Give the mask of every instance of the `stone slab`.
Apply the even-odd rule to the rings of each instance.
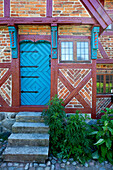
[[[19,112],[16,117],[16,121],[19,122],[44,122],[43,118],[41,116],[41,112]]]
[[[36,133],[32,134],[28,134],[30,133],[26,134],[19,133],[17,134],[11,134],[9,138],[8,139],[8,146],[27,146],[25,145],[33,146],[49,146],[49,134],[36,134],[38,133],[34,134]]]
[[[32,161],[37,162],[35,161],[41,162],[45,162],[45,161],[48,157],[48,147],[33,147],[27,146],[29,147],[23,146],[25,147],[7,147],[3,153],[4,162],[5,161],[12,161],[10,162],[14,161],[23,162]]]
[[[50,128],[43,123],[38,123],[24,122],[15,122],[13,126],[12,127],[12,132],[15,133],[46,133],[47,134],[49,129]]]

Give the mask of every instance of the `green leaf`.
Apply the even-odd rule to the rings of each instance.
[[[98,133],[98,131],[94,131],[89,134],[89,135],[93,135]]]
[[[113,136],[113,129],[109,128],[109,130]]]
[[[108,125],[108,121],[107,120],[104,122],[104,126],[107,126]]]
[[[99,157],[98,151],[97,151],[93,153],[92,154],[92,158],[94,159],[98,159]]]
[[[110,149],[112,145],[112,142],[109,137],[106,141],[106,145],[108,149]]]
[[[106,158],[105,157],[107,152],[107,148],[105,146],[101,146],[101,149],[102,157]]]
[[[106,141],[104,139],[100,139],[93,145],[100,145],[104,143]]]

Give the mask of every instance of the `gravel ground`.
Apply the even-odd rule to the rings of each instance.
[[[2,157],[2,153],[5,148],[6,148],[7,144],[7,140],[5,141],[0,141],[0,170],[113,170],[113,165],[106,161],[102,163],[97,162],[99,161],[90,160],[90,161],[85,163],[85,165],[83,165],[79,163],[78,162],[73,160],[73,158],[71,158],[67,161],[68,160],[64,159],[61,161],[57,160],[57,158],[53,157],[49,157],[49,158],[46,163],[47,164],[42,164],[34,162],[23,163],[13,162],[3,162]]]

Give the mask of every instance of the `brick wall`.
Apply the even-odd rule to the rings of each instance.
[[[12,17],[45,17],[46,15],[46,0],[11,0],[10,3],[11,10],[10,15]]]
[[[4,17],[4,8],[3,10],[4,7],[4,3],[3,5],[4,1],[2,0],[0,0],[0,17]]]
[[[28,25],[19,25],[19,34],[30,34],[45,35],[50,35],[51,33],[51,27],[47,25],[32,25],[34,26]]]
[[[113,10],[113,0],[105,0],[105,9]]]
[[[4,26],[0,26],[0,63],[5,63],[3,62],[8,63],[12,62],[11,61],[11,54],[10,43],[10,39],[9,34],[8,27]]]
[[[113,59],[113,35],[107,35],[105,36],[104,34],[102,37],[101,35],[99,39],[105,51],[110,59]],[[100,57],[100,56],[101,55],[97,56]]]
[[[96,113],[98,118],[101,113],[101,110],[103,110],[110,104],[111,100],[111,98],[110,97],[106,98],[97,98],[96,105]]]
[[[67,17],[65,16],[73,17],[91,17],[87,10],[85,8],[80,1],[81,0],[72,0],[74,1],[70,0],[53,0],[53,17]]]
[[[59,73],[60,71],[67,80],[75,89],[79,86],[81,82],[91,70],[89,69],[59,69]],[[79,95],[84,99],[90,108],[92,108],[92,77],[89,81],[84,84],[84,87],[81,88],[79,92],[78,90]],[[61,100],[61,98],[64,100],[69,96],[71,92],[70,91],[63,83],[59,78],[58,81],[58,87],[57,85],[58,91],[58,96]],[[77,96],[73,96],[73,97],[66,106],[66,108],[84,108],[82,104],[77,100],[79,99],[75,97]]]
[[[91,26],[87,25],[78,25],[80,26],[72,25],[59,25],[58,30],[58,34],[61,35],[80,35],[87,36],[91,36]]]
[[[113,64],[97,64],[96,68],[97,67],[97,72],[99,68],[99,70],[102,71],[101,69],[104,69],[103,72],[106,71],[106,73],[112,73],[113,72],[112,68],[113,69]],[[109,72],[111,70],[111,72]],[[108,71],[108,72],[107,72]]]
[[[12,76],[10,75],[9,77],[0,88],[0,94],[2,97],[10,107],[12,104]],[[5,70],[5,69],[4,68],[4,70]]]

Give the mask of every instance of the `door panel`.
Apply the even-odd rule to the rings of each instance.
[[[50,68],[49,63],[51,51],[51,47],[50,43],[45,41],[41,42],[40,41],[38,42],[22,42],[20,45],[20,62],[21,80],[21,105],[43,105],[47,103],[49,101],[50,97]]]

